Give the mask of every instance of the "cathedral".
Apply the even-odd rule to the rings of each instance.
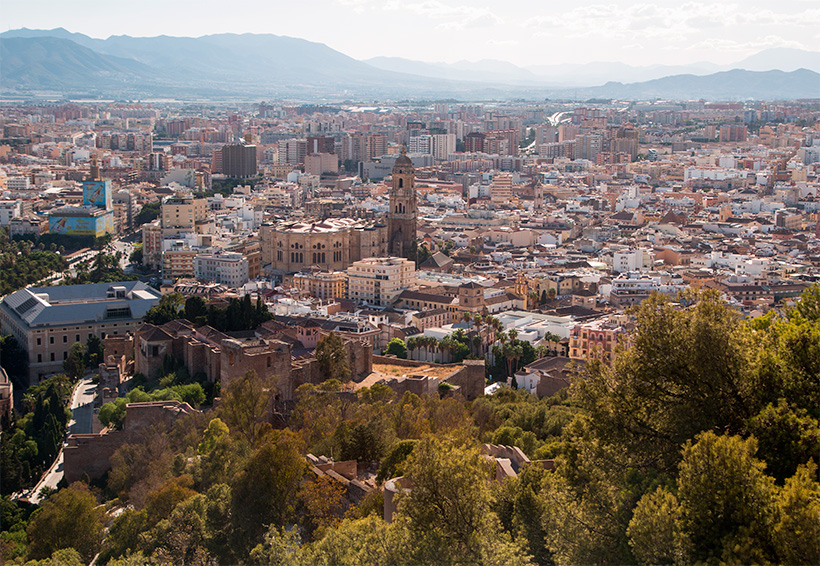
[[[406,154],[406,149],[402,148],[401,156],[396,160],[392,172],[392,185],[389,195],[389,209],[387,217],[388,237],[388,255],[407,258],[416,239],[417,213],[417,197],[414,183],[415,171],[411,160]]]

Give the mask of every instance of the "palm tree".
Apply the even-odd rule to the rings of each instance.
[[[513,328],[508,331],[508,335],[510,339],[510,340],[514,342],[517,338],[518,334],[519,334],[517,330]]]

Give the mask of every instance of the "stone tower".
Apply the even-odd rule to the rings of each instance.
[[[407,258],[410,252],[412,245],[416,238],[417,206],[417,197],[414,182],[414,168],[410,159],[406,154],[406,149],[402,148],[400,157],[396,160],[392,173],[392,186],[389,197],[388,228],[388,255]]]

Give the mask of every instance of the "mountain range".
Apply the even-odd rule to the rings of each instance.
[[[792,71],[803,68],[820,73],[820,53],[790,48],[771,48],[729,65],[719,65],[707,62],[701,62],[685,65],[658,65],[638,66],[617,62],[596,62],[581,64],[548,64],[520,67],[504,61],[484,60],[475,62],[461,61],[454,63],[428,63],[393,57],[375,57],[364,61],[380,69],[438,78],[457,78],[463,80],[478,80],[482,77],[513,84],[521,82],[539,82],[554,86],[581,87],[594,86],[613,81],[625,83],[647,81],[674,75],[704,75],[736,69],[755,71],[767,71],[771,70]]]
[[[820,97],[820,53],[786,49],[769,49],[729,67],[700,63],[684,66],[631,66],[620,63],[593,63],[581,65],[543,65],[524,68],[498,60],[462,61],[453,64],[421,62],[398,58],[377,57],[362,62],[320,43],[269,34],[216,34],[196,38],[163,36],[151,37],[113,36],[100,40],[60,28],[52,30],[20,29],[0,33],[0,95],[12,97],[41,92],[78,96],[113,96],[119,98],[157,97],[250,99],[288,97],[307,99],[402,98],[406,97],[476,99],[517,97],[578,99],[593,98],[646,99],[650,98],[767,99]]]

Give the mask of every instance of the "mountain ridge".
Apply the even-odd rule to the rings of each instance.
[[[269,34],[212,34],[196,38],[168,36],[137,38],[125,35],[97,39],[58,28],[54,30],[23,29],[0,33],[0,60],[3,64],[2,88],[7,91],[52,90],[86,88],[90,91],[110,89],[125,96],[153,93],[207,92],[256,97],[298,96],[325,97],[401,97],[405,96],[475,98],[491,97],[607,98],[684,98],[733,99],[814,98],[820,94],[820,75],[811,70],[780,72],[731,70],[703,75],[684,73],[643,81],[612,81],[584,86],[571,85],[539,76],[532,71],[500,60],[460,61],[453,63],[425,63],[399,58],[375,58],[362,62],[322,44],[299,38]],[[757,65],[765,65],[766,55],[751,61]]]

